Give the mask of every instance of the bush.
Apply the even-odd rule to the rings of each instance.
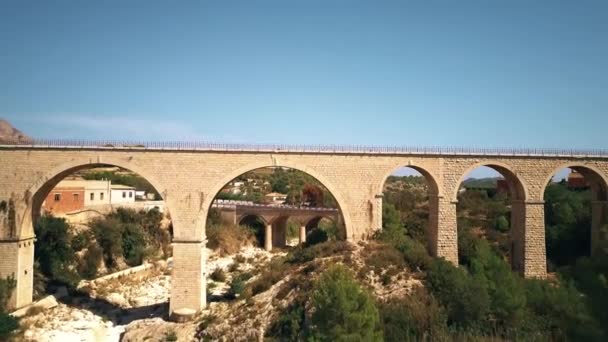
[[[0,313],[4,313],[7,312],[7,306],[13,292],[16,286],[16,281],[13,276],[10,276],[6,278],[0,278]]]
[[[548,331],[554,340],[593,341],[598,341],[602,340],[602,333],[597,323],[586,305],[584,297],[569,283],[563,283],[557,286],[546,281],[538,280],[526,280],[526,290],[529,308],[537,316],[540,323],[540,329]]]
[[[8,338],[11,334],[11,333],[19,328],[19,323],[17,319],[10,315],[6,313],[0,313],[0,339],[3,340],[8,340]]]
[[[404,298],[393,299],[388,302],[378,304],[379,310],[383,325],[384,337],[386,341],[417,341],[426,340],[430,341],[447,340],[447,317],[445,311],[435,299],[424,288],[420,287],[415,290],[412,294]]]
[[[103,250],[105,264],[109,267],[115,267],[119,258],[122,258],[123,254],[122,239],[123,235],[123,231],[121,223],[117,218],[111,217],[93,220],[90,225],[94,233],[97,242]]]
[[[18,329],[19,327],[18,321],[7,313],[8,309],[8,302],[16,286],[16,280],[11,276],[4,279],[0,279],[0,339],[4,340],[8,338],[12,332]]]
[[[312,339],[320,341],[382,341],[382,333],[379,315],[370,294],[360,287],[349,270],[340,264],[332,266],[325,271],[315,283],[311,297],[312,312],[308,334]]]
[[[55,217],[48,215],[44,215],[36,222],[35,229],[35,233],[38,241],[35,245],[35,260],[40,264],[40,271],[52,281],[62,281],[71,277],[67,277],[63,274],[67,272],[75,260],[75,253],[70,244],[71,238],[69,233],[70,227],[68,223],[64,219]]]
[[[471,260],[470,270],[473,277],[487,290],[490,300],[490,310],[492,314],[493,320],[497,326],[497,330],[513,328],[518,326],[520,321],[523,316],[526,303],[526,296],[522,280],[519,276],[512,272],[510,265],[500,258],[491,248],[488,242],[484,240],[480,240],[477,244],[477,249],[474,256]]]
[[[79,268],[79,272],[84,278],[88,279],[92,279],[96,277],[103,258],[103,253],[102,249],[95,244],[91,244],[89,247]]]
[[[278,315],[278,319],[271,324],[267,336],[277,338],[281,341],[291,341],[296,342],[301,340],[301,334],[303,327],[305,316],[305,312],[303,306],[297,303],[290,306]]]
[[[251,294],[254,295],[264,292],[274,285],[274,284],[283,279],[287,270],[289,265],[286,263],[286,259],[280,257],[274,259],[268,264],[267,269],[264,270],[261,275],[254,280],[249,286]]]
[[[240,249],[244,246],[252,244],[256,241],[253,231],[244,226],[234,225],[208,225],[206,231],[208,243],[207,244],[208,248],[218,251],[221,256],[238,253]]]
[[[416,269],[425,270],[429,268],[431,263],[433,259],[429,254],[426,248],[420,241],[412,239],[406,237],[403,239],[403,243],[398,246],[399,251],[402,253],[405,259],[411,268],[415,270]]]
[[[429,289],[446,309],[449,324],[456,326],[458,328],[466,328],[477,327],[481,321],[485,319],[490,309],[490,299],[486,289],[479,280],[469,276],[463,268],[458,268],[443,259],[435,259],[431,264],[427,274],[426,284]]]
[[[504,215],[500,215],[495,221],[494,224],[494,228],[498,231],[504,233],[508,232],[510,228],[510,224],[506,217]]]
[[[130,266],[136,266],[142,264],[145,256],[146,244],[144,232],[142,230],[141,226],[133,223],[128,223],[123,225],[122,230],[122,249],[125,262]]]
[[[347,253],[352,251],[352,247],[346,242],[342,241],[328,241],[310,247],[302,248],[298,248],[288,254],[286,260],[292,264],[300,264],[311,261],[317,258],[321,258],[342,253]]]
[[[305,246],[307,247],[311,246],[328,241],[329,237],[326,231],[318,228],[315,228],[308,233],[306,237],[306,241]]]
[[[210,276],[211,279],[217,282],[225,282],[226,280],[226,275],[222,268],[218,267],[216,267]]]

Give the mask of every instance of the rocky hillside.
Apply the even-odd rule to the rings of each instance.
[[[12,126],[9,122],[3,119],[0,119],[0,143],[26,143],[32,140],[32,139],[17,129]]]

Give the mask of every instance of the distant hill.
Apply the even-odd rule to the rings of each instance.
[[[502,179],[501,177],[490,177],[488,178],[470,178],[463,181],[462,187],[467,188],[496,188],[497,180]]]
[[[31,141],[31,138],[12,126],[9,122],[3,119],[0,119],[0,143],[26,143]]]

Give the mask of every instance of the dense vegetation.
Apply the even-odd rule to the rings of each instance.
[[[554,281],[524,279],[512,272],[508,263],[509,217],[508,199],[506,195],[480,189],[464,191],[459,198],[459,250],[461,267],[457,268],[446,262],[436,259],[420,262],[425,251],[419,247],[424,243],[418,230],[401,218],[413,216],[416,208],[424,205],[406,207],[392,202],[396,195],[385,196],[384,229],[378,238],[395,246],[412,266],[425,268],[425,290],[403,300],[402,304],[388,303],[380,306],[385,328],[385,340],[453,338],[460,337],[470,339],[498,336],[509,339],[542,340],[603,340],[607,332],[602,330],[608,327],[605,310],[608,297],[608,285],[605,279],[608,274],[608,250],[602,250],[592,259],[588,259],[590,219],[589,191],[571,191],[563,184],[549,184],[546,192],[547,248],[549,264],[559,267],[557,277]],[[433,308],[425,315],[416,311],[423,308]]]
[[[461,266],[457,267],[443,260],[430,257],[426,249],[425,229],[428,209],[426,191],[421,178],[411,177],[391,177],[385,193],[383,212],[383,230],[377,237],[379,252],[371,252],[364,267],[374,269],[393,264],[401,268],[405,265],[418,274],[424,285],[407,296],[386,301],[374,300],[356,279],[344,267],[331,267],[309,286],[306,278],[297,279],[303,292],[290,307],[286,308],[272,326],[267,336],[286,341],[311,340],[384,340],[389,341],[484,340],[488,339],[554,341],[570,340],[593,341],[605,340],[608,326],[606,307],[608,303],[608,245],[600,247],[596,256],[589,258],[589,191],[571,191],[563,184],[549,184],[546,194],[546,206],[548,262],[558,273],[550,280],[525,279],[513,272],[508,262],[509,216],[508,196],[478,186],[461,194],[459,206],[459,249]],[[286,259],[276,263],[262,278],[271,280],[257,293],[282,278],[280,270],[290,263],[308,262],[323,255],[334,255],[343,249],[328,242],[290,252]],[[392,281],[390,267],[381,279],[383,283]]]
[[[110,271],[141,264],[144,260],[159,257],[169,257],[170,231],[162,227],[161,223],[163,216],[158,210],[142,211],[137,211],[130,209],[120,208],[106,216],[89,222],[89,229],[78,231],[69,225],[64,219],[54,217],[50,215],[44,215],[36,222],[35,231],[39,243],[35,244],[35,286],[38,294],[44,292],[47,286],[59,283],[73,287],[83,278],[88,279],[94,278],[105,270]]]

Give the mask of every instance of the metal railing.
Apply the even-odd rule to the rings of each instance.
[[[251,201],[227,200],[223,200],[219,199],[212,202],[212,208],[223,208],[236,209],[238,205],[238,207],[252,208],[267,209],[288,209],[292,210],[313,211],[329,211],[336,212],[339,210],[335,208],[313,207],[301,206],[281,204],[265,204],[255,203]]]
[[[219,143],[200,141],[168,141],[164,142],[150,141],[89,140],[59,139],[38,139],[6,141],[6,139],[0,142],[1,146],[15,146],[25,148],[103,149],[130,149],[200,151],[262,152],[285,153],[370,154],[440,155],[481,155],[504,156],[545,156],[568,157],[599,157],[608,158],[608,149],[570,149],[548,148],[498,148],[476,147],[450,147],[428,146],[387,146],[365,145],[328,145],[262,144]]]

